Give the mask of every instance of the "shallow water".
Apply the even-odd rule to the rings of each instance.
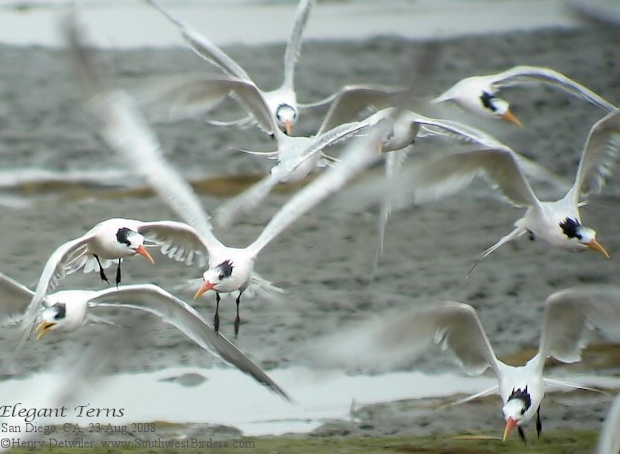
[[[271,370],[270,374],[292,397],[293,403],[287,402],[232,368],[169,368],[150,373],[119,374],[101,379],[89,390],[87,385],[80,396],[67,403],[65,417],[36,419],[35,424],[125,424],[137,422],[163,421],[173,423],[200,423],[234,426],[247,436],[278,435],[286,433],[308,433],[329,420],[346,420],[354,418],[355,409],[365,405],[411,399],[448,397],[457,394],[472,394],[495,385],[496,379],[489,377],[466,377],[452,373],[428,374],[417,372],[396,372],[377,375],[352,375],[339,371],[321,372],[301,367]],[[61,374],[39,373],[20,380],[4,380],[0,389],[0,402],[22,408],[41,408],[41,394],[54,393],[63,380]],[[583,385],[620,388],[620,378],[580,375],[562,378]],[[83,414],[89,409],[114,409],[116,416],[109,412],[87,418]],[[32,396],[32,389],[38,390],[38,395]],[[123,416],[117,416],[122,409]]]

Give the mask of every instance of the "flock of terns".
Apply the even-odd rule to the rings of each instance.
[[[98,123],[98,132],[108,147],[119,155],[127,168],[146,181],[181,220],[142,221],[116,218],[103,221],[84,234],[59,246],[48,258],[34,291],[2,274],[0,282],[5,318],[23,317],[22,334],[17,350],[22,349],[34,328],[38,340],[48,333],[71,331],[96,318],[90,308],[116,306],[146,311],[175,326],[195,342],[289,400],[287,393],[218,331],[220,294],[236,292],[235,336],[239,335],[241,296],[250,285],[271,285],[254,272],[254,264],[263,249],[294,222],[371,165],[384,161],[387,180],[372,202],[381,203],[381,224],[378,250],[373,269],[377,267],[390,210],[392,181],[397,181],[399,191],[417,202],[436,200],[463,190],[479,175],[487,176],[513,205],[526,209],[524,216],[515,222],[514,229],[478,257],[476,264],[503,245],[525,235],[570,252],[594,251],[610,258],[591,227],[582,224],[579,210],[588,195],[600,191],[612,170],[620,145],[620,110],[594,92],[550,68],[519,66],[497,74],[466,78],[433,99],[412,99],[408,90],[366,85],[345,86],[340,92],[311,104],[298,104],[294,85],[294,69],[300,52],[302,33],[314,1],[300,0],[285,56],[283,84],[271,92],[259,88],[245,71],[222,50],[168,12],[154,0],[146,0],[170,21],[197,55],[222,70],[220,74],[195,74],[167,78],[132,95],[105,81],[74,17],[65,22],[67,41],[84,93],[86,107]],[[499,384],[470,398],[500,392],[505,423],[504,440],[515,427],[525,442],[523,424],[536,416],[536,430],[541,433],[540,408],[546,384],[554,381],[543,377],[543,367],[548,356],[564,362],[579,361],[589,331],[595,328],[614,340],[620,340],[620,288],[595,286],[560,290],[546,300],[538,353],[522,367],[508,366],[497,359],[474,308],[464,303],[448,302],[418,308],[395,319],[384,319],[365,339],[383,357],[420,355],[431,343],[451,350],[465,371],[478,374],[491,367]],[[327,168],[283,205],[253,243],[244,248],[228,247],[216,238],[209,214],[185,179],[170,165],[143,112],[150,112],[149,120],[193,118],[214,110],[230,96],[247,111],[247,117],[231,122],[212,122],[224,127],[254,124],[273,138],[278,149],[263,154],[277,161],[264,179],[219,207],[213,219],[218,226],[229,226],[263,200],[276,184],[300,181],[321,164]],[[573,184],[569,185],[550,171],[525,158],[489,134],[466,124],[430,116],[438,104],[452,104],[472,114],[522,125],[498,93],[507,86],[537,83],[550,85],[600,107],[605,113],[594,123],[585,144]],[[196,289],[195,299],[212,290],[216,304],[212,327],[192,306],[154,284],[122,285],[122,260],[138,255],[154,263],[148,248],[157,247],[168,258],[204,269],[202,285]],[[475,145],[471,150],[441,155],[431,161],[401,173],[402,162],[418,140],[432,140],[436,135]],[[103,290],[63,290],[51,293],[67,275],[77,271],[95,272],[111,286]],[[329,110],[315,137],[298,137],[292,132],[306,110],[323,106]],[[542,180],[566,189],[565,196],[556,201],[540,201],[529,184],[530,179]],[[344,362],[358,360],[366,363],[381,359],[364,354],[364,341],[352,348],[334,349],[333,356]],[[600,452],[617,452],[619,426],[602,434]],[[338,159],[325,153],[326,147],[347,141]],[[114,286],[106,270],[116,264]],[[361,115],[370,107],[376,112],[365,118]]]

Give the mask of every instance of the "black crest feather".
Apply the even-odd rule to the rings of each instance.
[[[498,109],[495,106],[491,101],[495,98],[494,96],[487,92],[483,91],[483,92],[480,98],[482,104],[485,108],[489,109],[494,112]]]
[[[581,224],[575,219],[567,217],[564,221],[560,223],[560,227],[561,227],[564,234],[569,238],[580,238],[581,236],[578,231],[578,228]]]
[[[531,398],[526,385],[525,389],[516,388],[518,389],[513,389],[507,401],[514,399],[518,399],[520,400],[525,404],[520,414],[524,414],[531,406]]]
[[[230,260],[225,260],[225,261],[219,264],[218,267],[220,270],[220,279],[227,278],[231,276],[234,267],[233,266]]]
[[[55,321],[56,320],[64,319],[66,316],[66,304],[64,303],[55,303],[52,307],[56,309],[56,313],[54,317]]]
[[[116,234],[117,241],[120,243],[123,243],[129,246],[131,244],[130,243],[127,237],[136,232],[130,229],[125,227],[120,227],[122,228],[119,228]]]

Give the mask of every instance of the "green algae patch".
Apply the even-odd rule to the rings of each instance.
[[[350,438],[342,437],[293,436],[271,437],[254,437],[218,440],[211,438],[195,439],[204,443],[199,449],[191,446],[191,439],[174,440],[169,444],[177,447],[166,447],[166,439],[147,447],[140,446],[137,442],[127,441],[122,445],[112,445],[104,446],[102,441],[95,441],[92,447],[84,448],[51,447],[45,445],[36,452],[53,453],[96,454],[116,452],[139,453],[163,453],[214,452],[223,454],[246,452],[256,454],[294,453],[303,454],[339,453],[346,454],[411,453],[464,454],[506,453],[551,454],[568,454],[591,453],[596,445],[598,433],[594,431],[559,430],[546,433],[539,439],[533,438],[525,445],[516,437],[503,442],[496,435],[466,434],[439,435],[419,437],[414,436]],[[10,451],[14,453],[32,453],[31,449],[19,449]]]

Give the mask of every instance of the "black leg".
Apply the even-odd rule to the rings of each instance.
[[[240,321],[239,310],[240,299],[243,292],[241,290],[236,300],[236,311],[237,309],[236,317],[234,323],[235,338],[239,337],[238,336],[239,329],[240,325]]]
[[[99,272],[101,280],[105,281],[109,286],[109,282],[102,266],[99,257],[95,254],[93,254],[99,266]]]
[[[121,281],[121,260],[123,260],[119,258],[117,267],[115,281],[117,289]]]
[[[522,427],[519,425],[518,427],[517,425],[518,432],[521,439],[524,443],[527,443],[527,437],[526,439],[525,433]]]
[[[219,331],[219,310],[220,296],[218,292],[216,292],[216,310],[214,316],[214,329],[217,334]]]
[[[542,432],[542,424],[540,416],[540,406],[537,410],[536,428],[539,439]]]

